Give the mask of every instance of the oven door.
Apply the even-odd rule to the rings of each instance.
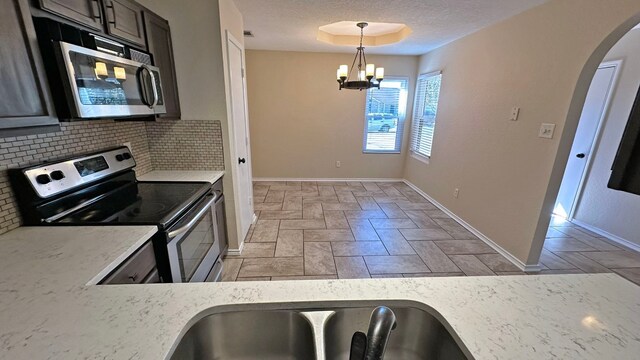
[[[168,230],[168,254],[173,282],[205,282],[220,255],[220,251],[214,205],[217,197],[214,193],[209,193],[177,223]]]
[[[102,52],[63,42],[57,42],[56,48],[65,91],[65,96],[72,116],[76,118],[93,118],[143,116],[166,113],[159,68]]]

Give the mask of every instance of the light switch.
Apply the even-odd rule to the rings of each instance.
[[[512,121],[517,121],[519,116],[520,108],[518,107],[513,107],[510,119]]]
[[[552,139],[556,124],[542,123],[539,131],[539,135],[537,135],[541,138]]]

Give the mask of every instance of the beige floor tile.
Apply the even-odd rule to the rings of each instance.
[[[254,195],[253,201],[255,205],[256,204],[263,203],[266,197],[266,195]]]
[[[280,229],[293,229],[293,230],[297,229],[301,230],[308,229],[322,229],[326,228],[324,220],[281,220]]]
[[[304,275],[329,275],[337,273],[331,247],[331,243],[327,242],[307,242],[304,246]]]
[[[337,270],[338,278],[343,279],[350,279],[371,278],[367,268],[366,264],[361,256],[357,256],[355,257],[335,257],[335,263]]]
[[[351,203],[348,202],[340,203],[323,202],[322,205],[324,211],[331,210],[362,210],[357,202]]]
[[[325,210],[324,215],[327,229],[350,229],[349,225],[343,211],[337,210]]]
[[[383,229],[379,230],[376,230],[381,240],[387,249],[390,255],[411,255],[416,253],[411,246],[406,240],[402,234],[396,229]]]
[[[403,274],[371,274],[371,278],[403,278]]]
[[[450,257],[453,262],[468,276],[475,276],[496,275],[489,268],[476,257],[473,255],[451,255]]]
[[[288,257],[286,258],[264,258],[244,259],[238,275],[238,277],[250,277],[273,276],[283,276],[304,275],[304,262],[303,257]]]
[[[271,281],[278,281],[299,280],[328,280],[337,279],[337,275],[309,275],[307,276],[283,276],[281,277],[277,276],[271,277]]]
[[[314,181],[305,181],[301,183],[301,190],[304,191],[313,191],[318,192],[318,190],[317,183]]]
[[[557,228],[562,232],[582,242],[595,249],[603,251],[613,251],[622,250],[622,249],[609,243],[602,239],[597,238],[586,233],[576,228],[568,227],[562,228]]]
[[[396,202],[400,209],[405,210],[433,210],[437,209],[434,205],[428,202],[411,202],[407,201],[400,201]]]
[[[304,230],[304,242],[317,242],[340,241],[354,241],[355,239],[352,232],[348,229],[322,229],[318,230]]]
[[[379,218],[386,219],[387,215],[383,211],[379,210],[345,210],[344,213],[345,216],[350,219],[374,219]]]
[[[270,191],[290,191],[301,190],[301,186],[299,184],[297,185],[292,185],[281,184],[277,185],[271,185],[270,187]]]
[[[435,219],[434,221],[439,225],[446,231],[455,239],[464,240],[468,240],[477,239],[477,237],[453,219]]]
[[[302,196],[285,196],[283,204],[283,210],[294,210],[301,211],[303,210],[302,201]]]
[[[607,251],[605,252],[585,252],[581,254],[590,259],[595,261],[604,266],[608,268],[636,268],[640,267],[640,254],[627,251]]]
[[[334,195],[335,196],[303,196],[303,203],[320,203],[325,202],[332,203],[336,203],[338,202],[338,198]]]
[[[221,277],[221,281],[235,281],[237,277],[244,259],[234,258],[225,258],[223,262],[223,269]]]
[[[358,205],[357,201],[351,192],[352,191],[338,191],[336,188],[336,194],[340,203],[352,203]]]
[[[452,239],[451,235],[445,231],[441,229],[400,229],[400,231],[404,237],[408,240],[439,240]]]
[[[544,269],[539,272],[539,273],[535,274],[535,273],[532,275],[545,275],[564,274],[584,274],[583,270],[577,269],[559,269],[555,270],[551,269]]]
[[[323,210],[321,204],[322,203],[304,203],[303,206],[303,219],[324,219]]]
[[[263,197],[267,195],[269,188],[269,186],[267,185],[254,185],[253,187],[253,191],[254,197],[258,196],[262,196]]]
[[[435,243],[445,254],[450,255],[467,255],[482,254],[495,253],[495,250],[489,246],[485,243],[479,240],[446,240],[442,241],[435,241]]]
[[[546,238],[550,238],[567,237],[567,234],[564,233],[555,228],[551,227],[550,226],[547,232],[546,237]]]
[[[326,183],[319,182],[318,185],[318,191],[321,197],[322,196],[336,196],[335,189],[331,186],[326,185]]]
[[[410,244],[432,272],[460,272],[460,270],[449,258],[442,250],[431,241],[412,241]]]
[[[424,210],[425,213],[432,219],[450,219],[451,217],[441,210],[437,209],[433,209],[435,210]]]
[[[379,219],[371,218],[369,220],[372,225],[375,229],[408,229],[417,228],[416,224],[410,219]]]
[[[372,197],[368,196],[364,197],[356,197],[356,199],[360,206],[363,210],[380,210],[379,206]]]
[[[265,198],[264,202],[272,202],[281,203],[284,201],[285,191],[283,190],[276,190],[270,189]]]
[[[258,242],[252,242],[244,244],[244,246],[241,255],[227,255],[227,258],[231,259],[236,258],[251,258],[272,257],[274,256],[276,245],[275,243],[265,242],[264,243]]]
[[[390,203],[384,203],[380,204],[381,209],[382,209],[388,218],[407,218],[407,216],[403,210],[399,208],[397,204],[396,204],[392,202]]]
[[[270,281],[271,279],[271,277],[239,277],[235,280],[239,282],[254,281]]]
[[[575,269],[576,267],[570,263],[564,260],[553,253],[543,248],[540,259],[540,263],[547,267],[549,269],[556,270],[571,269]]]
[[[278,234],[277,241],[275,249],[275,256],[278,257],[303,256],[303,230],[280,230]]]
[[[578,268],[588,273],[607,273],[611,271],[598,263],[586,257],[578,252],[557,252],[556,255],[576,266]]]
[[[495,274],[499,276],[524,276],[528,275],[528,274],[522,271],[505,271],[496,271]]]
[[[409,203],[409,201],[406,197],[402,196],[396,196],[392,197],[388,196],[374,196],[375,201],[379,204],[388,203],[399,203],[397,202],[405,203]]]
[[[548,250],[555,253],[565,251],[596,251],[596,249],[576,239],[572,238],[550,238],[545,240],[544,247]]]
[[[378,241],[359,241],[355,242],[332,242],[333,255],[337,257],[340,256],[352,256],[375,255],[389,255],[385,247],[382,242]]]
[[[251,238],[251,242],[275,242],[277,238],[279,223],[280,225],[280,220],[263,220],[259,219],[256,224]]]
[[[431,271],[429,269],[424,263],[418,255],[400,255],[398,256],[365,256],[364,258],[370,273],[371,274],[383,274],[387,273],[391,274],[420,273],[426,273]]]
[[[475,256],[494,272],[522,272],[521,269],[516,266],[508,260],[503,256],[499,254],[479,254]]]
[[[467,276],[462,272],[435,272],[431,273],[423,273],[407,274],[403,274],[403,277],[407,278],[420,277],[462,277]]]
[[[614,273],[615,272],[626,279],[638,285],[640,285],[640,268],[630,268],[626,269],[613,269]]]
[[[298,210],[264,210],[260,212],[260,219],[265,220],[272,220],[293,219],[302,219],[302,211]]]
[[[433,220],[422,210],[406,210],[405,213],[419,228],[438,229],[441,227]]]
[[[363,187],[368,191],[382,191],[378,185],[372,182],[363,182]]]
[[[381,188],[386,195],[386,196],[395,197],[402,197],[406,196],[402,194],[399,190],[392,186],[384,186],[386,187],[381,187]]]
[[[377,233],[373,227],[367,219],[347,219],[351,228],[352,233],[357,241],[369,241],[380,240]]]
[[[277,211],[282,210],[282,203],[259,203],[254,205],[254,210],[259,210],[257,211],[266,210],[271,210],[271,211],[275,210]]]
[[[276,185],[280,185],[284,182],[280,181],[253,181],[253,184],[256,185],[263,185],[267,186]]]

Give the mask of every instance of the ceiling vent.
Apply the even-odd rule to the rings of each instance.
[[[250,30],[244,30],[243,33],[244,33],[244,37],[254,37],[254,35],[252,31]]]

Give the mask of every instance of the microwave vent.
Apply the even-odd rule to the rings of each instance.
[[[149,54],[135,50],[136,49],[130,49],[131,60],[132,60],[148,65],[152,65],[151,58]]]

